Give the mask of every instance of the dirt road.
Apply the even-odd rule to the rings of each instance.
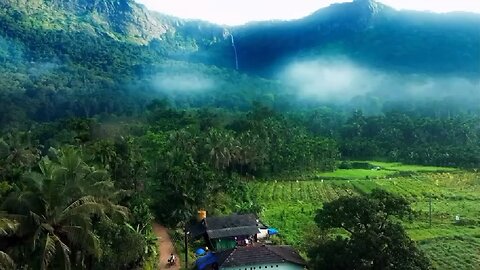
[[[153,227],[154,232],[157,237],[157,243],[160,254],[159,259],[158,269],[180,270],[180,262],[179,257],[174,248],[173,243],[168,233],[168,229],[154,222]],[[167,262],[169,258],[172,253],[174,254],[177,259],[176,265],[169,267],[167,266]]]

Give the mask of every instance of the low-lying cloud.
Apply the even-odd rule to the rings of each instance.
[[[288,87],[297,91],[300,96],[312,97],[328,101],[348,100],[356,96],[365,94],[373,89],[378,88],[381,83],[385,79],[382,74],[378,74],[354,65],[346,59],[319,59],[315,60],[295,63],[290,65],[282,75],[281,78]]]
[[[167,93],[196,93],[210,90],[215,87],[215,82],[208,76],[199,72],[183,73],[172,73],[166,72],[164,73],[160,73],[156,75],[152,82],[153,86],[157,91]]]
[[[469,96],[480,100],[480,77],[475,80],[452,76],[440,77],[410,74],[397,74],[368,68],[355,63],[344,57],[330,57],[292,63],[281,74],[280,79],[301,98],[315,99],[320,101],[333,102],[347,102],[356,96],[373,95],[387,99],[403,99],[420,98],[441,99],[450,96]]]

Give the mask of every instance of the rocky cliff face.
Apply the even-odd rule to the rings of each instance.
[[[130,0],[2,0],[1,6],[24,14],[34,21],[34,25],[51,29],[67,29],[75,31],[87,31],[101,35],[109,36],[121,40],[127,40],[139,43],[146,44],[154,39],[159,39],[174,27],[164,22],[160,22],[152,13],[142,6]]]
[[[225,41],[224,33],[226,30],[222,27],[207,22],[184,20],[150,11],[133,0],[0,0],[0,6],[6,10],[18,12],[28,18],[33,26],[45,29],[59,29],[71,31],[83,31],[100,36],[107,36],[122,41],[127,41],[145,45],[149,44],[153,41],[170,42],[169,49],[175,51],[179,50],[196,51],[216,43]]]
[[[147,42],[153,39],[159,38],[168,31],[172,27],[170,25],[161,23],[147,10],[142,6],[130,0],[65,0],[61,1],[55,0],[50,0],[51,4],[80,16],[90,16],[95,21],[100,24],[108,25],[108,28],[119,34],[131,37],[140,42]]]
[[[69,9],[71,11],[76,13],[91,12],[96,12],[112,16],[119,13],[128,13],[132,12],[132,6],[134,3],[128,0],[59,0],[46,0],[47,3],[50,3],[65,9]]]

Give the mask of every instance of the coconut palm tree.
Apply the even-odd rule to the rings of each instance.
[[[38,149],[31,144],[30,135],[27,131],[23,133],[8,134],[4,138],[0,138],[0,178],[8,181],[9,182],[16,182],[21,175],[21,172],[30,171],[38,161],[40,157]]]
[[[253,134],[250,130],[246,132],[241,134],[238,139],[239,144],[238,151],[235,156],[236,165],[240,166],[240,173],[243,174],[246,172],[252,172],[256,171],[259,167],[263,165],[267,158],[266,153],[266,141],[258,136],[257,134]]]
[[[229,166],[233,159],[233,155],[238,144],[230,132],[228,132],[212,129],[208,133],[205,143],[205,147],[209,154],[209,158],[213,165],[217,169],[224,169]]]
[[[2,217],[6,214],[0,212],[0,239],[5,236],[7,236],[15,232],[16,229],[18,225],[15,221],[6,217]],[[1,250],[0,251],[0,269],[15,269],[15,264],[11,257],[5,252]]]
[[[16,216],[16,220],[19,224],[16,234],[17,242],[29,247],[31,252],[21,254],[21,261],[29,262],[37,269],[59,268],[70,269],[73,263],[79,265],[88,257],[99,257],[101,252],[99,246],[99,238],[93,233],[92,222],[92,217],[101,218],[108,215],[124,217],[128,211],[124,208],[115,204],[113,198],[116,193],[107,172],[90,167],[82,161],[79,153],[71,148],[61,151],[57,161],[51,161],[48,157],[44,157],[39,163],[39,172],[33,172],[25,175],[18,191],[11,194],[4,203],[3,208],[10,214]]]
[[[5,270],[11,269],[15,269],[15,264],[8,254],[7,254],[4,252],[0,251],[0,269],[7,269]]]

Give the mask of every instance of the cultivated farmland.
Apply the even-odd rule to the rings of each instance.
[[[403,165],[398,163],[369,162],[381,168],[373,170],[363,169],[345,169],[326,174],[320,174],[312,180],[297,181],[295,178],[290,181],[264,182],[260,181],[252,182],[251,187],[256,197],[263,207],[262,218],[271,226],[279,228],[283,240],[300,248],[305,248],[316,231],[316,226],[314,221],[315,211],[322,206],[322,202],[330,201],[343,195],[352,196],[367,193],[376,188],[380,188],[406,197],[412,204],[415,214],[411,221],[405,221],[404,225],[410,235],[428,255],[439,269],[480,269],[480,174],[445,168]],[[431,222],[430,227],[430,203],[432,207]]]

